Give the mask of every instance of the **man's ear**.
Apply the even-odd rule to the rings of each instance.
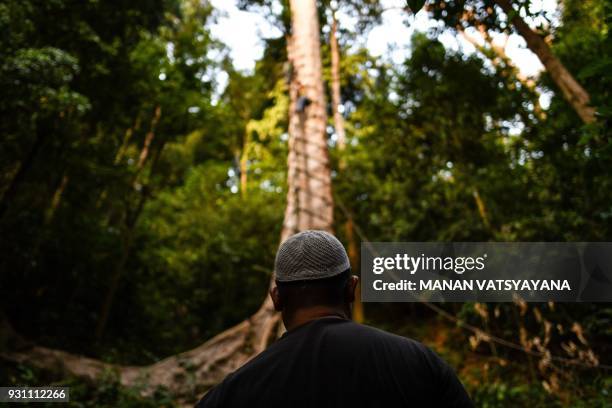
[[[270,296],[274,305],[275,310],[278,311],[282,311],[283,307],[281,299],[279,295],[278,287],[276,284],[270,289],[269,294]]]
[[[351,275],[348,281],[346,286],[345,299],[347,303],[353,303],[355,300],[355,293],[356,289],[359,279],[360,278],[354,275]]]

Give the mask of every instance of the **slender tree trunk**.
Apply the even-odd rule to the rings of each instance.
[[[111,274],[109,286],[102,304],[100,310],[95,332],[95,339],[100,340],[106,327],[117,289],[118,289],[121,276],[130,254],[133,242],[135,228],[137,219],[140,215],[146,199],[146,195],[144,191],[140,195],[136,210],[134,211],[133,220],[128,221],[122,247],[121,256]]]
[[[125,132],[123,140],[115,156],[114,163],[116,166],[120,163],[124,156],[129,145],[129,143],[134,133],[140,129],[141,123],[141,113],[139,112],[132,126],[129,127]],[[108,195],[108,191],[105,187],[98,196],[95,206],[96,210],[100,210],[105,203]]]
[[[352,270],[352,271],[360,273],[360,261],[359,252],[354,232],[353,220],[351,216],[345,221],[345,229],[348,245],[348,254]],[[361,280],[356,289],[355,300],[352,311],[354,321],[361,323],[363,323],[365,318],[363,304],[361,301]]]
[[[505,12],[517,31],[525,40],[529,49],[536,54],[554,81],[561,91],[564,97],[580,117],[584,123],[592,123],[596,120],[595,115],[595,109],[589,105],[590,101],[590,97],[586,90],[582,87],[565,67],[562,63],[552,52],[544,40],[535,32],[534,32],[513,8],[510,0],[494,0]]]
[[[472,192],[479,214],[483,223],[487,230],[492,231],[491,225],[486,207],[477,189],[475,187]]]
[[[141,170],[148,156],[150,151],[150,147],[153,141],[155,134],[156,128],[158,124],[161,117],[161,108],[158,104],[155,108],[153,116],[151,120],[150,128],[148,133],[146,134],[144,142],[143,147],[141,151],[137,165],[137,171]]]
[[[340,111],[341,101],[340,65],[340,54],[337,35],[337,25],[336,11],[332,9],[332,23],[330,35],[331,62],[332,96],[333,114],[335,131],[337,138],[337,143],[339,150],[343,150],[346,144],[346,139],[345,135],[344,122],[342,115]]]
[[[338,24],[336,16],[336,10],[332,10],[332,22],[330,36],[331,64],[331,68],[332,108],[335,133],[337,137],[337,146],[341,154],[339,167],[341,172],[345,170],[346,164],[343,155],[346,145],[346,140],[344,124],[344,119],[340,110],[341,103],[340,60],[340,53],[338,41]],[[349,258],[352,270],[357,273],[359,266],[359,255],[353,229],[353,219],[349,214],[344,226],[347,241]],[[361,301],[361,283],[359,283],[356,289],[355,301],[353,305],[353,319],[358,322],[362,323],[364,319],[363,305]]]
[[[295,74],[291,81],[290,92],[288,178],[287,204],[281,237],[281,241],[300,230],[309,229],[332,230],[333,208],[330,170],[325,132],[326,118],[321,68],[319,27],[315,0],[291,0],[292,22],[293,27],[291,39],[288,43],[288,52]],[[143,392],[150,395],[157,386],[165,386],[180,402],[188,403],[260,352],[278,335],[280,316],[274,309],[271,301],[267,295],[260,308],[254,315],[235,326],[221,333],[195,349],[165,359],[146,367],[114,366],[92,359],[42,347],[33,347],[25,351],[0,352],[0,358],[44,368],[61,367],[64,371],[80,377],[95,380],[108,369],[117,371],[122,385],[133,386],[144,382],[147,386]],[[300,98],[308,98],[310,104],[299,110]]]
[[[131,252],[136,224],[148,196],[147,187],[141,186],[140,195],[136,207],[131,214],[127,214],[125,224],[125,233],[120,258],[110,276],[109,286],[102,303],[100,307],[99,315],[94,334],[95,340],[100,340],[105,330],[122,274],[128,259]],[[150,129],[146,136],[139,158],[133,183],[135,187],[139,178],[140,172],[144,166],[149,156],[151,145],[154,139],[155,131],[161,115],[161,109],[159,105],[155,109],[153,117],[151,121]],[[151,172],[153,172],[157,161],[165,144],[162,141],[151,166]]]
[[[117,151],[115,156],[114,163],[116,165],[120,163],[124,156],[134,132],[140,130],[141,120],[141,116],[140,111],[135,120],[133,125],[126,130],[124,136],[122,143]],[[108,194],[107,188],[104,188],[98,196],[95,206],[96,210],[100,210],[105,202]]]
[[[36,130],[36,136],[32,146],[29,151],[19,165],[17,170],[3,194],[0,200],[0,221],[8,209],[11,201],[13,201],[16,196],[20,186],[25,179],[27,173],[31,168],[38,153],[41,149],[43,142],[43,137],[41,133],[41,126],[40,123]]]
[[[126,130],[122,143],[117,152],[115,156],[114,164],[118,164],[120,162],[135,131],[139,130],[141,121],[141,116],[139,112],[135,120],[133,125]]]
[[[247,193],[248,177],[248,156],[250,144],[249,130],[248,127],[245,130],[242,150],[240,160],[240,191],[242,197],[246,197]]]
[[[51,222],[60,203],[64,192],[67,186],[69,181],[69,177],[67,172],[65,171],[58,186],[55,191],[50,205],[45,214],[45,219],[44,221],[45,225],[49,225]]]

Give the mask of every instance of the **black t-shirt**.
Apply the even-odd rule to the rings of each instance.
[[[263,352],[226,378],[222,383],[210,390],[198,404],[199,408],[236,407],[279,407],[288,408],[311,407],[473,407],[472,403],[462,385],[450,367],[430,349],[415,341],[337,317],[324,317],[307,323],[288,332]]]

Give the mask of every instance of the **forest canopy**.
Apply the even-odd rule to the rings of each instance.
[[[605,0],[559,0],[552,16],[530,0],[407,1],[392,5],[376,0],[316,1],[319,32],[307,44],[298,39],[300,18],[285,0],[240,0],[235,3],[242,11],[260,15],[281,34],[261,39],[263,52],[251,69],[237,69],[230,47],[212,34],[212,27],[224,18],[217,2],[199,0],[71,1],[1,0],[0,11],[0,385],[70,385],[78,406],[180,406],[192,403],[236,365],[260,350],[281,325],[265,301],[280,238],[305,226],[332,229],[347,248],[356,273],[361,241],[608,241],[612,240],[612,40],[612,4]],[[359,304],[356,320],[422,341],[451,362],[478,406],[612,406],[612,308],[607,304],[527,304],[519,302],[427,305]],[[402,58],[374,54],[367,46],[368,35],[391,13],[401,16],[408,27],[416,21],[415,12],[433,22],[427,30],[415,31]],[[543,64],[538,74],[529,75],[507,52],[508,38],[516,39]],[[313,87],[300,74],[301,48],[319,49],[320,79]],[[308,120],[318,134],[316,150],[296,150],[300,120]],[[302,169],[295,158],[319,153],[325,163],[321,185],[306,176],[319,169],[314,161]],[[54,351],[91,358],[87,370],[53,360]],[[325,196],[310,210],[300,206],[300,189],[305,185]],[[152,386],[138,383],[133,367],[148,367]],[[309,211],[310,224],[287,221],[292,212]],[[214,339],[241,342],[232,355]],[[216,357],[205,369],[202,355]],[[449,35],[459,46],[448,46]]]

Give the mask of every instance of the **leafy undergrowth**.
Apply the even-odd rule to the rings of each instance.
[[[560,393],[551,393],[545,389],[535,367],[535,362],[520,354],[508,355],[507,350],[491,348],[489,344],[472,351],[461,329],[435,318],[412,319],[409,324],[400,325],[371,321],[365,323],[423,342],[437,352],[454,368],[477,406],[485,408],[520,407],[575,407],[579,408],[596,407],[612,407],[612,374],[599,370],[584,370],[572,372],[572,382],[564,382]],[[121,387],[115,375],[110,372],[94,385],[74,378],[63,378],[22,365],[8,366],[0,375],[0,383],[5,386],[20,385],[40,386],[49,385],[70,387],[70,403],[63,405],[70,407],[177,407],[181,406],[167,390],[160,389],[149,398],[142,397],[138,389]],[[19,406],[46,407],[57,407],[58,404],[33,403]]]
[[[490,408],[515,407],[600,407],[605,408],[612,407],[612,373],[601,370],[586,369],[577,371],[573,369],[571,373],[572,382],[563,382],[560,393],[552,393],[546,390],[537,372],[536,362],[517,352],[510,354],[504,350],[489,344],[475,350],[471,349],[462,329],[435,318],[411,320],[409,324],[399,325],[380,325],[373,321],[367,323],[422,342],[434,350],[448,362],[456,371],[477,407]]]
[[[62,404],[54,403],[21,403],[19,407],[29,407],[40,408],[44,407],[55,408],[59,406],[82,408],[96,407],[103,408],[113,408],[117,407],[128,408],[136,407],[141,408],[174,408],[180,406],[165,389],[159,389],[150,397],[142,397],[137,388],[128,388],[120,386],[116,376],[110,372],[105,374],[95,385],[75,378],[62,378],[22,365],[16,365],[2,371],[0,375],[0,383],[4,386],[56,386],[69,387],[70,402]]]

